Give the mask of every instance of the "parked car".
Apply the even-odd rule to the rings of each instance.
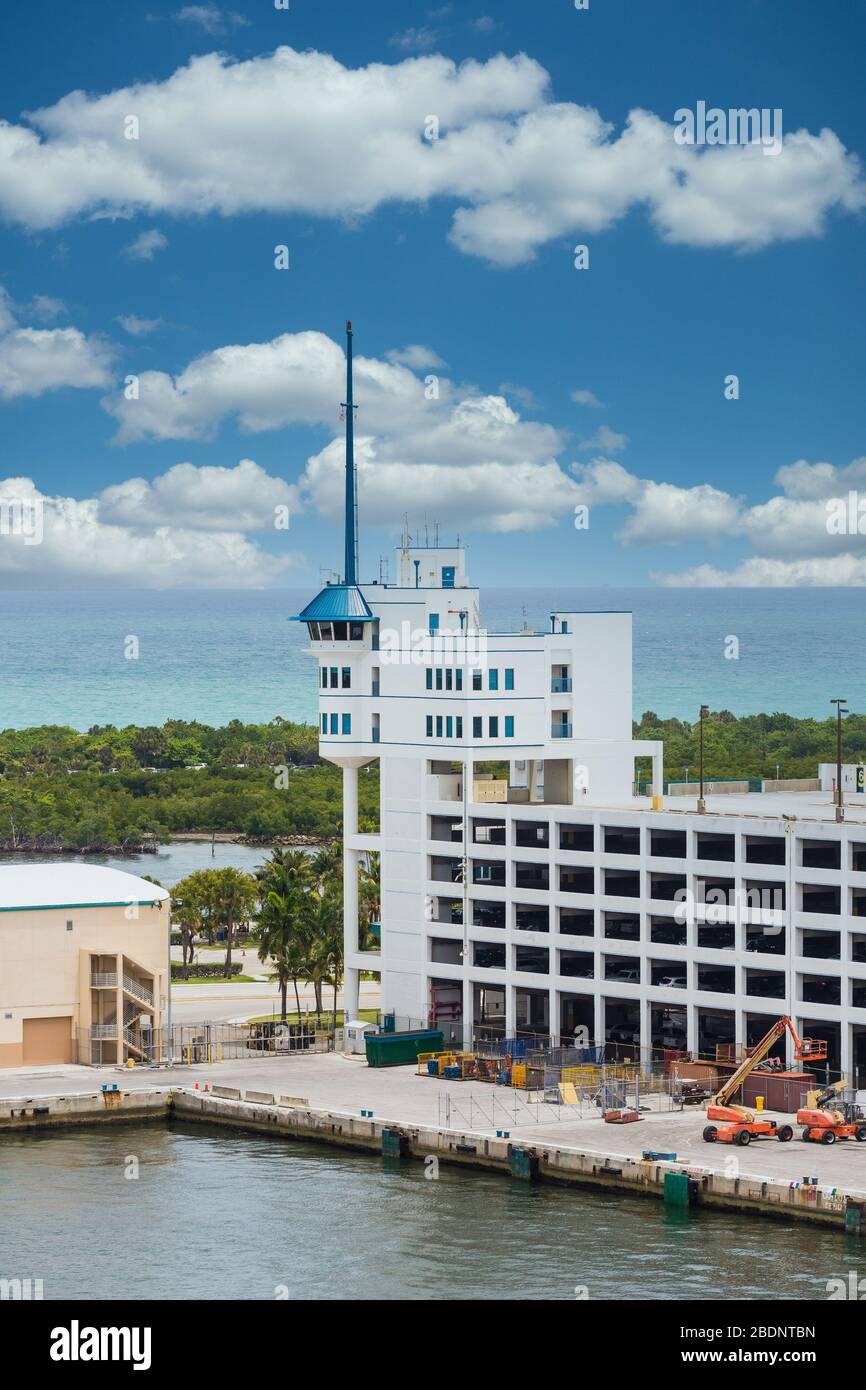
[[[663,976],[658,982],[658,987],[667,988],[685,988],[687,984],[687,979],[685,974],[672,974]]]

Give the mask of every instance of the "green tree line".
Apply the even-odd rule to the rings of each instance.
[[[244,724],[237,720],[216,728],[196,722],[168,721],[163,726],[96,726],[85,733],[54,725],[0,732],[0,842],[3,846],[78,849],[133,847],[182,832],[231,832],[265,840],[296,836],[330,839],[341,834],[341,770],[319,759],[317,728],[276,719],[267,724]],[[782,778],[815,777],[818,763],[834,761],[836,753],[836,720],[802,719],[779,713],[738,717],[724,710],[709,713],[704,728],[704,760],[706,777],[775,777],[777,763]],[[660,717],[649,710],[634,726],[634,737],[665,741],[665,777],[698,776],[698,723]],[[376,829],[378,821],[378,766],[360,770],[359,811],[362,830]],[[866,715],[850,714],[843,723],[843,758],[848,762],[866,759]],[[649,774],[649,759],[640,761],[642,773]]]

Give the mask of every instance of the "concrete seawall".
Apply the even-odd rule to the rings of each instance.
[[[425,1162],[436,1161],[497,1172],[514,1180],[566,1183],[662,1200],[671,1207],[722,1210],[816,1223],[861,1237],[866,1235],[866,1196],[845,1188],[745,1175],[732,1176],[701,1164],[596,1151],[542,1139],[537,1142],[369,1116],[310,1104],[305,1097],[216,1085],[209,1093],[185,1087],[130,1091],[108,1090],[78,1095],[0,1099],[0,1144],[4,1134],[111,1123],[182,1120],[339,1146],[374,1155]]]
[[[445,1162],[500,1172],[515,1179],[553,1181],[661,1199],[675,1206],[734,1211],[815,1223],[866,1236],[866,1200],[836,1187],[830,1194],[816,1186],[744,1177],[730,1177],[698,1166],[611,1154],[586,1153],[577,1148],[519,1144],[510,1140],[313,1109],[291,1097],[267,1097],[257,1091],[251,1099],[242,1099],[240,1091],[223,1094],[177,1091],[170,1097],[169,1108],[178,1118],[342,1146],[379,1155]]]
[[[164,1090],[147,1090],[128,1092],[109,1090],[80,1095],[4,1099],[0,1099],[0,1133],[40,1129],[49,1129],[112,1122],[152,1120],[164,1120],[166,1114],[168,1091]]]

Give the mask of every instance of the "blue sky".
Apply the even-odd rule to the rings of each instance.
[[[413,534],[426,520],[467,539],[475,581],[588,584],[866,584],[866,535],[827,533],[827,502],[866,485],[862,400],[864,295],[861,73],[866,0],[817,6],[807,0],[733,0],[724,6],[596,0],[582,13],[568,0],[488,5],[292,1],[288,12],[260,4],[137,7],[51,1],[0,16],[4,71],[0,139],[0,502],[46,498],[43,544],[0,533],[0,584],[19,587],[310,584],[339,559],[339,354],[345,317],[354,319],[361,474],[362,573],[371,578],[397,538],[404,510]],[[785,142],[779,155],[732,147],[682,150],[671,138],[676,110],[707,106],[781,108]],[[421,132],[438,104],[442,130],[435,146]],[[122,400],[127,375],[139,376],[140,400]],[[289,247],[290,270],[274,270],[274,246]],[[590,269],[574,269],[574,245],[589,246]],[[589,505],[589,529],[575,530],[574,505]],[[274,529],[274,507],[290,507],[290,529]],[[139,139],[123,140],[126,116],[140,119]],[[724,379],[739,376],[739,400],[725,400]],[[425,399],[423,382],[438,377],[439,399]]]

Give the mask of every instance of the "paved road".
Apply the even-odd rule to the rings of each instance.
[[[259,983],[186,985],[175,983],[172,987],[172,1023],[223,1022],[235,1019],[243,1019],[280,1010],[280,996],[278,987],[273,982],[266,981]],[[361,983],[360,999],[362,1008],[379,1008],[382,990],[377,982],[370,981]],[[314,1008],[314,992],[311,986],[298,986],[302,1008]],[[332,992],[326,989],[324,998],[327,1007],[332,1007]],[[289,990],[289,1008],[294,1011],[295,1005],[294,989]],[[338,994],[338,1008],[343,1008],[344,998],[341,990]]]

